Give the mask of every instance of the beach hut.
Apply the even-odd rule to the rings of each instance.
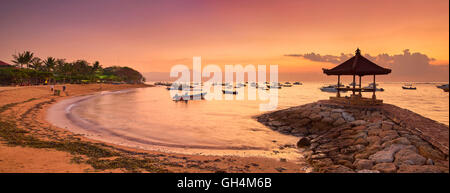
[[[341,64],[331,69],[323,69],[323,73],[327,75],[337,75],[338,80],[337,93],[336,97],[331,98],[341,100],[340,91],[352,91],[351,99],[362,101],[363,100],[361,92],[373,92],[372,99],[373,102],[383,102],[376,99],[376,75],[385,75],[391,73],[391,69],[384,68],[374,63],[361,55],[359,47],[356,51],[354,56]],[[361,88],[361,77],[369,75],[373,75],[373,88]],[[341,87],[340,77],[340,76],[347,75],[353,76],[353,83],[351,87]],[[356,76],[360,77],[359,78],[359,84],[357,89],[356,84]],[[358,92],[360,94],[355,94]]]

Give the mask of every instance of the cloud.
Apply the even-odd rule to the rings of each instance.
[[[299,54],[288,54],[284,56],[297,57],[302,57],[309,60],[319,62],[327,62],[335,64],[341,63],[347,60],[353,56],[352,54],[347,54],[341,53],[341,55],[340,56],[326,55],[322,55],[311,52],[313,53]]]
[[[383,67],[392,68],[392,75],[396,79],[400,79],[406,81],[448,81],[449,77],[448,72],[449,68],[448,64],[436,66],[430,63],[436,60],[430,57],[425,54],[418,52],[412,52],[408,49],[404,49],[402,54],[398,54],[392,55],[386,53],[380,54],[373,56],[369,54],[364,54],[364,57]],[[288,54],[284,56],[293,57],[301,57],[308,60],[318,62],[325,62],[335,64],[339,64],[351,58],[355,54],[346,54],[342,53],[339,55],[322,55],[312,52],[313,53],[299,54]]]

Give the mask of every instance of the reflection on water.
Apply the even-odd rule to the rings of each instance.
[[[223,100],[179,102],[172,101],[168,91],[163,87],[137,89],[133,92],[98,96],[83,101],[72,108],[72,115],[102,128],[115,136],[119,136],[130,144],[138,143],[138,147],[148,149],[155,146],[166,147],[170,151],[185,153],[257,155],[273,157],[295,157],[296,148],[279,148],[287,144],[295,144],[297,138],[272,131],[259,123],[251,117],[260,114],[259,104],[269,101],[247,100]],[[408,109],[448,125],[449,115],[449,95],[433,85],[416,85],[417,90],[403,90],[400,84],[380,84],[386,91],[377,93],[377,97],[389,103]],[[304,104],[327,98],[336,94],[321,92],[318,88],[323,84],[315,83],[306,83],[300,86],[286,87],[279,90],[278,109]],[[372,93],[366,93],[364,95],[370,97]]]

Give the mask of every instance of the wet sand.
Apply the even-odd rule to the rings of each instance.
[[[21,87],[13,89],[7,88],[0,91],[0,116],[1,126],[5,126],[4,121],[15,123],[16,128],[26,131],[24,136],[31,136],[38,139],[40,143],[54,144],[87,144],[113,152],[113,156],[96,158],[86,152],[78,153],[66,151],[71,149],[55,145],[55,147],[49,146],[35,148],[36,145],[28,145],[24,143],[17,145],[11,145],[10,139],[2,139],[0,146],[0,172],[131,172],[249,172],[306,172],[310,167],[304,162],[293,162],[268,158],[256,157],[218,156],[189,155],[137,149],[96,141],[71,132],[69,130],[52,125],[46,121],[47,109],[55,103],[73,96],[83,96],[104,91],[114,91],[133,88],[145,87],[147,85],[119,85],[93,84],[91,85],[67,85],[68,96],[64,93],[60,96],[51,96],[50,86],[43,86]],[[107,167],[101,164],[118,162],[112,167]],[[152,169],[148,169],[147,164],[151,164]],[[140,164],[146,167],[140,168]],[[60,89],[61,85],[55,88]],[[139,166],[134,166],[135,162]],[[129,165],[133,165],[131,169]]]

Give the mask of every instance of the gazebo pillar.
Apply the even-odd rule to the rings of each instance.
[[[355,88],[356,84],[355,79],[355,73],[353,76],[353,87],[352,91],[353,97],[355,94]]]
[[[376,95],[375,94],[376,90],[376,86],[375,75],[373,75],[373,94],[372,99],[375,100],[376,100]]]
[[[362,96],[362,94],[361,91],[362,93],[361,88],[361,76],[359,76],[359,95]]]
[[[339,90],[340,84],[340,75],[338,75],[337,89],[337,93],[336,97],[340,97],[340,88]]]

